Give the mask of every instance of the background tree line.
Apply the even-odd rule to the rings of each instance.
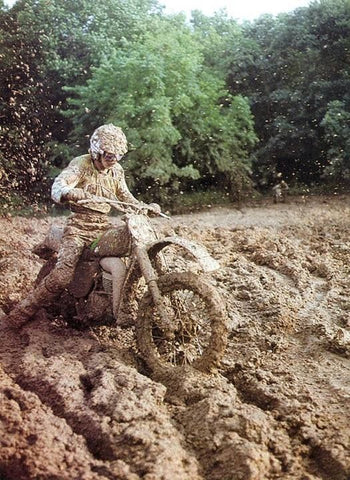
[[[134,191],[166,203],[180,194],[216,191],[218,198],[237,200],[253,189],[263,192],[271,187],[280,172],[290,184],[308,186],[323,185],[329,188],[347,188],[350,182],[350,2],[346,0],[318,0],[303,8],[276,17],[265,15],[254,21],[241,24],[221,12],[209,17],[195,10],[189,23],[183,15],[166,16],[157,0],[19,0],[10,10],[0,1],[0,189],[2,206],[47,201],[52,179],[74,155],[87,152],[89,135],[100,124],[110,122],[120,125],[126,132],[131,148],[124,162]]]

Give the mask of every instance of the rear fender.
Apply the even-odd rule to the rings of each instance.
[[[178,246],[184,249],[190,253],[194,257],[205,272],[215,271],[221,266],[209,253],[204,246],[197,243],[181,237],[174,236],[172,237],[167,237],[157,241],[148,244],[147,249],[150,257],[152,258],[164,248],[171,244]]]

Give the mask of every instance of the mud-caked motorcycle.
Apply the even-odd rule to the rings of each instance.
[[[149,220],[147,207],[126,204],[118,201],[107,200],[112,206],[123,213],[122,219],[123,225],[109,230],[91,246],[85,249],[77,266],[73,280],[52,308],[67,321],[79,325],[113,324],[116,320],[119,325],[135,324],[136,339],[139,352],[146,363],[152,370],[174,366],[189,365],[204,371],[209,371],[218,366],[223,355],[227,341],[227,320],[225,307],[223,301],[214,287],[205,277],[205,272],[215,271],[219,266],[202,245],[176,235],[161,238]],[[126,274],[122,285],[112,285],[115,280],[108,267],[108,262],[113,256],[122,257],[126,265]],[[55,259],[52,255],[43,267],[38,277],[37,283],[54,267]],[[179,269],[179,265],[187,265],[189,259],[202,271],[198,274],[191,271],[173,271]],[[118,311],[113,310],[113,287],[121,289]],[[59,248],[59,232],[56,230],[50,236],[56,240],[47,243]],[[95,198],[95,201],[106,202],[106,199]],[[123,229],[124,234],[120,235],[117,229]],[[169,248],[171,260],[167,257]]]

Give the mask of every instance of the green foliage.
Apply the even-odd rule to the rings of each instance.
[[[350,37],[350,3],[346,0],[324,0],[312,2],[309,8],[298,9],[290,14],[285,14],[274,17],[265,15],[253,23],[244,25],[245,35],[252,41],[247,63],[235,65],[233,60],[229,80],[232,93],[240,92],[249,97],[255,121],[255,126],[260,142],[256,152],[253,168],[255,178],[259,185],[263,186],[275,181],[276,175],[279,171],[290,181],[311,183],[325,179],[323,172],[328,164],[327,150],[322,123],[329,102],[336,100],[342,101],[349,91]]]
[[[307,7],[274,17],[267,15],[241,25],[221,11],[209,18],[196,10],[189,25],[183,15],[165,16],[156,0],[107,0],[100,2],[89,0],[20,0],[10,9],[0,0],[0,191],[4,203],[16,203],[22,195],[31,203],[37,203],[43,194],[48,197],[51,180],[73,155],[87,150],[89,136],[98,125],[107,122],[118,124],[125,130],[130,143],[130,151],[125,160],[130,184],[145,197],[171,199],[177,194],[220,190],[219,194],[238,201],[254,187],[268,188],[280,172],[290,184],[314,185],[321,182],[349,182],[350,4],[349,0],[315,0]]]
[[[60,113],[66,102],[66,92],[62,89],[63,85],[75,85],[84,83],[89,76],[91,67],[99,65],[101,59],[111,46],[120,43],[124,37],[137,37],[139,30],[145,28],[144,22],[155,5],[151,0],[136,0],[95,2],[91,0],[18,0],[12,9],[0,13],[0,53],[1,57],[0,74],[1,82],[0,118],[6,119],[0,131],[0,168],[2,172],[1,183],[2,191],[10,197],[12,190],[34,201],[41,195],[49,196],[49,188],[41,183],[46,181],[49,161],[59,149],[62,153],[53,160],[56,165],[65,163],[67,153],[65,144],[73,124]]]
[[[144,193],[151,188],[152,196],[170,195],[182,188],[187,188],[194,181],[208,177],[207,185],[213,184],[219,174],[228,173],[226,183],[232,186],[236,170],[246,177],[249,173],[248,151],[254,144],[255,140],[249,108],[246,100],[241,97],[234,98],[227,92],[223,81],[213,74],[203,62],[202,45],[187,26],[183,24],[180,16],[173,19],[153,19],[151,30],[146,32],[137,42],[125,42],[122,47],[113,51],[93,73],[86,85],[67,89],[73,96],[69,99],[71,116],[75,125],[75,135],[77,139],[86,131],[91,132],[99,123],[110,122],[120,125],[126,132],[133,149],[128,156],[128,167],[138,190]]]
[[[50,106],[41,101],[46,88],[41,75],[41,65],[44,55],[41,45],[40,39],[32,37],[17,19],[16,15],[5,12],[0,17],[0,50],[1,54],[0,73],[0,118],[5,119],[0,128],[0,187],[3,198],[8,202],[12,203],[16,195],[24,195],[28,200],[35,202],[39,199],[45,182],[46,164],[46,142],[50,140],[51,134],[46,121],[50,113]]]
[[[321,124],[325,130],[325,136],[328,146],[327,154],[328,164],[324,171],[324,176],[341,184],[345,182],[349,183],[350,179],[350,111],[346,107],[344,102],[336,100],[329,103],[327,111]]]
[[[216,12],[211,18],[198,11],[193,12],[191,21],[195,38],[200,42],[204,58],[204,63],[213,74],[223,80],[225,80],[231,65],[233,54],[236,60],[240,58],[242,46],[246,44],[246,40],[243,35],[243,31],[236,21],[228,16],[224,11]]]
[[[191,40],[189,35],[182,37],[174,30],[165,35],[165,25],[155,20],[153,32],[148,32],[137,42],[125,42],[124,47],[113,51],[94,72],[86,86],[70,89],[79,97],[70,100],[70,105],[75,106],[77,110],[71,110],[76,128],[75,133],[78,138],[84,130],[90,132],[99,124],[111,121],[121,126],[125,130],[134,151],[128,156],[132,171],[137,170],[140,178],[157,180],[160,185],[167,183],[173,175],[180,176],[197,175],[193,168],[181,169],[172,163],[171,152],[172,146],[180,139],[180,134],[172,123],[172,114],[190,106],[190,98],[186,88],[191,89],[191,75],[195,73],[196,66],[187,61],[191,44],[185,47],[184,42]],[[174,69],[179,68],[178,72]]]

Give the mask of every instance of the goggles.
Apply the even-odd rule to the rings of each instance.
[[[106,152],[103,153],[103,158],[108,162],[112,162],[119,161],[122,157],[122,155],[118,154],[114,154]]]

